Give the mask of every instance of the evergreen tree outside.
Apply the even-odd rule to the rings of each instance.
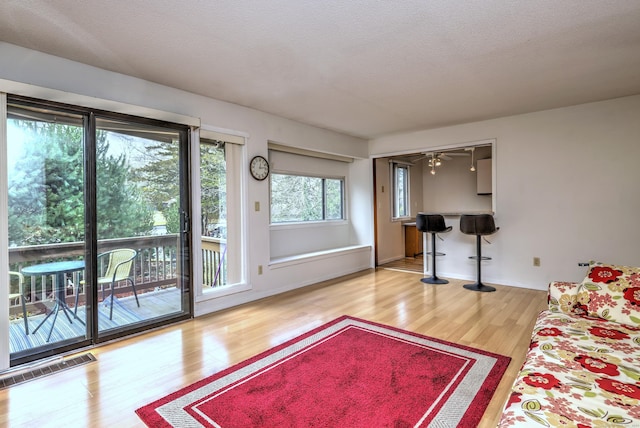
[[[137,167],[132,170],[132,179],[142,191],[151,209],[161,212],[166,220],[167,233],[173,234],[180,232],[180,207],[179,203],[180,187],[179,154],[179,149],[177,141],[173,140],[156,141],[145,140],[138,153]]]
[[[98,235],[99,239],[104,239],[145,235],[149,234],[153,225],[153,211],[143,192],[133,179],[133,171],[136,169],[131,166],[127,156],[123,153],[117,154],[110,154],[107,136],[112,137],[108,132],[98,130],[97,161],[96,169],[98,186],[97,193],[97,213]]]
[[[13,126],[20,129],[22,153],[20,157],[14,161],[12,171],[9,175],[8,197],[9,201],[9,233],[10,245],[17,246],[79,241],[83,239],[84,233],[83,174],[82,128],[75,126],[32,121],[8,120],[9,129]],[[10,140],[9,145],[20,144],[20,142]]]
[[[178,145],[176,141],[165,140],[147,144],[139,162],[141,166],[135,170],[133,178],[143,190],[146,197],[153,209],[162,212],[167,222],[167,233],[178,233],[180,229],[180,220],[178,198],[180,189],[179,168],[179,156]],[[212,144],[203,141],[200,145],[201,201],[201,223],[203,234],[213,233],[215,228],[226,222],[226,167],[224,143]],[[226,230],[218,230],[219,237],[226,238]]]
[[[271,174],[271,214],[272,222],[314,221],[322,219],[322,178],[280,174]]]
[[[203,235],[218,237],[226,239],[226,184],[226,164],[224,143],[211,144],[207,142],[201,142],[200,147],[201,203],[201,225]]]
[[[343,207],[344,196],[343,193],[343,181],[338,179],[325,179],[326,193],[326,220],[339,220],[344,218]]]
[[[10,137],[9,144],[15,146],[10,151],[15,157],[10,160],[11,167],[9,175],[9,237],[11,246],[19,246],[84,241],[84,178],[83,127],[71,124],[15,119],[8,119]],[[151,211],[141,192],[131,179],[131,171],[125,154],[115,155],[109,153],[109,144],[106,131],[97,131],[98,217],[99,237],[103,239],[147,234],[152,224]]]
[[[277,223],[334,220],[343,219],[343,180],[297,175],[281,174],[273,173],[271,177],[271,223]]]

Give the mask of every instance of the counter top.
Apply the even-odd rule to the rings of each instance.
[[[463,211],[459,212],[421,212],[418,214],[439,214],[445,216],[453,216],[470,215],[487,214],[491,215],[495,215],[495,213],[491,211]]]

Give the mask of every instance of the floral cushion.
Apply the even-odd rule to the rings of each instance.
[[[598,262],[591,262],[586,278],[582,282],[582,292],[588,292],[589,297],[586,303],[586,309],[590,315],[633,326],[640,326],[640,268],[616,265],[610,265]]]
[[[548,301],[549,309],[553,312],[561,312],[569,314],[581,314],[585,313],[585,304],[589,301],[588,293],[582,288],[582,284],[571,282],[552,282],[549,284],[548,295]]]
[[[498,427],[522,426],[571,427],[623,427],[640,426],[640,329],[584,315],[579,316],[558,312],[542,311],[537,319],[526,361],[514,384],[511,395]],[[566,301],[566,308],[579,303],[576,291],[574,304]],[[578,291],[576,285],[566,285],[565,290]]]

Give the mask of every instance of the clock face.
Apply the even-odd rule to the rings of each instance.
[[[250,170],[251,174],[254,178],[258,180],[262,180],[266,179],[269,173],[269,166],[268,162],[264,157],[260,156],[255,156],[250,163]]]

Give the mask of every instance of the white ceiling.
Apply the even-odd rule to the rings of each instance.
[[[366,138],[392,133],[443,126],[618,97],[640,93],[640,0],[207,0],[1,0],[0,5],[0,40],[10,43],[177,88],[261,110],[298,121]]]

